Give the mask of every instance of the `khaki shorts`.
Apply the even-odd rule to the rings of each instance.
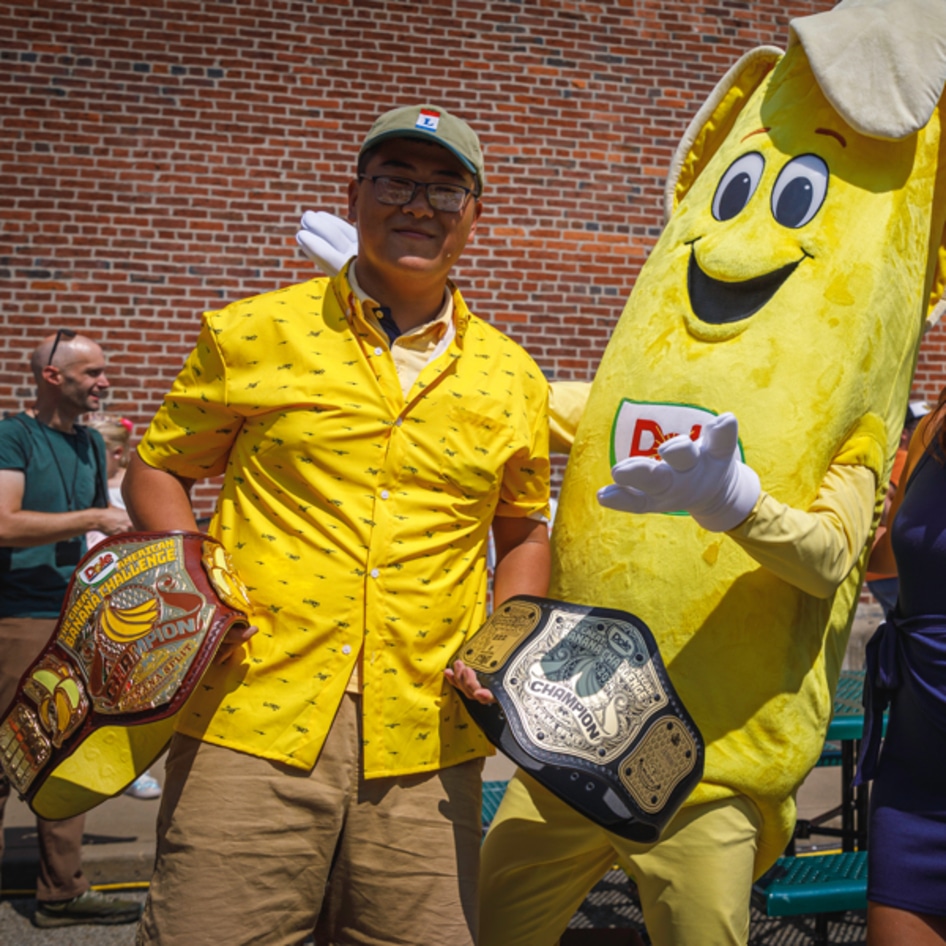
[[[174,736],[166,765],[166,782],[159,816],[157,862],[137,943],[182,946],[301,943],[319,923],[318,946],[410,944],[468,946],[475,941],[476,882],[481,834],[480,819],[482,764],[480,759],[428,774],[366,781],[360,777],[360,696],[346,693],[316,767],[310,773],[181,736]]]

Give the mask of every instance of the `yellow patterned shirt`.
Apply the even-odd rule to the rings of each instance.
[[[547,384],[536,365],[518,345],[472,314],[452,285],[456,334],[447,351],[425,366],[405,398],[385,337],[366,319],[344,273],[243,300],[205,316],[198,342],[138,448],[145,463],[190,479],[225,475],[210,531],[224,542],[250,592],[257,632],[239,658],[211,666],[180,717],[179,731],[203,740],[303,768],[313,766],[362,647],[364,769],[367,778],[429,771],[487,754],[489,746],[442,675],[452,656],[486,617],[486,540],[493,516],[525,517],[548,512]]]

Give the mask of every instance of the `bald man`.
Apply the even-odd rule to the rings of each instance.
[[[30,367],[36,383],[36,400],[33,410],[0,420],[0,713],[13,699],[19,679],[52,636],[72,572],[86,550],[84,534],[93,529],[111,535],[131,528],[125,512],[108,504],[104,444],[98,432],[75,423],[81,415],[98,409],[109,386],[102,349],[90,339],[65,329],[45,338],[31,357]],[[35,925],[46,928],[88,923],[111,924],[137,921],[140,904],[105,897],[91,890],[81,868],[81,842],[85,816],[54,822],[37,819],[40,854]],[[0,852],[2,856],[2,816],[11,785],[0,772]]]

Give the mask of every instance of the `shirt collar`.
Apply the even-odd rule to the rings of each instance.
[[[449,285],[445,287],[443,304],[437,315],[428,321],[402,334],[406,336],[429,332],[435,332],[437,338],[442,339],[445,333],[453,327],[454,303],[453,296]],[[384,311],[384,307],[365,292],[358,282],[356,272],[355,259],[348,265],[347,276],[350,287],[361,305],[364,313],[382,328],[381,319],[381,313],[376,313],[375,309]],[[385,330],[390,339],[390,333]]]

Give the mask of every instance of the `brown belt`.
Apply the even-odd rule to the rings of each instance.
[[[0,721],[0,764],[12,784],[37,815],[52,820],[74,816],[119,793],[160,755],[170,738],[177,714],[209,665],[225,633],[236,624],[247,625],[250,607],[244,586],[233,570],[223,547],[216,540],[199,533],[173,532],[169,533],[125,533],[108,538],[83,557],[70,581],[56,630],[36,660],[22,676],[15,697]]]

